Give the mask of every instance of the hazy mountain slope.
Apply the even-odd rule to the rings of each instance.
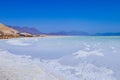
[[[89,35],[89,33],[81,31],[70,31],[68,32],[64,31],[60,31],[62,32],[50,33],[48,34],[55,35]]]
[[[24,32],[29,33],[35,35],[40,35],[42,33],[40,31],[35,28],[24,27],[14,26],[8,26],[15,29],[21,32]]]
[[[0,32],[6,34],[15,34],[19,32],[19,31],[16,30],[12,28],[8,28],[10,27],[4,25],[0,23]]]
[[[99,36],[120,36],[120,32],[116,33],[110,32],[108,33],[97,33],[94,35]]]

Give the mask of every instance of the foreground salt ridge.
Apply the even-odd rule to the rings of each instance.
[[[27,46],[32,45],[30,43],[26,43],[25,40],[23,41],[24,40],[20,41],[22,40],[12,39],[5,42],[11,45],[20,46]]]
[[[2,51],[1,49],[0,54],[0,80],[63,80],[65,79],[60,79],[55,75],[51,74],[46,70],[44,68],[39,61],[34,60],[32,61],[29,57],[25,56],[17,56],[10,53],[6,51]]]
[[[35,59],[31,59],[31,57],[25,56],[20,56],[14,55],[9,52],[1,50],[0,53],[0,67],[2,72],[0,74],[1,79],[6,80],[8,79],[11,80],[116,80],[113,75],[114,75],[114,71],[103,66],[99,67],[95,65],[88,62],[82,62],[78,64],[80,65],[75,66],[63,65],[58,61],[61,61],[60,59],[56,60],[44,60],[40,61]],[[101,51],[101,49],[96,49],[91,51],[90,48],[91,46],[85,43],[86,47],[85,46],[85,50],[79,50],[75,52],[71,55],[72,57],[72,58],[79,59],[89,57],[91,55],[97,56],[104,57],[104,55]],[[12,44],[14,41],[10,44],[11,43],[6,43],[8,44],[16,46],[25,46],[23,45],[27,43],[32,44],[32,42],[37,41],[37,39],[32,39],[31,41],[24,39],[17,39],[17,41],[21,42],[22,45],[16,44],[17,45]],[[114,50],[116,49],[114,47],[110,47]],[[85,53],[85,55],[81,55],[79,54]],[[65,58],[63,59],[62,60],[64,61],[67,59]],[[26,45],[26,47],[30,46],[31,45]],[[69,58],[71,59],[71,57],[67,57]],[[6,76],[7,79],[6,79],[5,79]]]
[[[85,80],[83,79],[90,80],[117,80],[111,75],[113,74],[112,70],[106,69],[108,68],[100,67],[100,68],[92,64],[86,63],[82,63],[78,66],[77,67],[65,66],[61,65],[58,61],[59,60],[47,61],[42,61],[30,59],[32,58],[28,56],[20,56],[14,55],[10,53],[7,51],[0,50],[0,79],[3,80]],[[76,74],[72,74],[71,72],[72,71]]]
[[[72,54],[76,56],[76,58],[86,57],[92,55],[100,56],[104,56],[105,55],[101,53],[100,50],[88,51],[79,50],[79,51]]]

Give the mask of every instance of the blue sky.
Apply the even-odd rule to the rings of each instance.
[[[0,22],[8,25],[21,26],[35,27],[36,28],[43,32],[49,32],[66,31],[70,31],[74,30],[81,31],[85,31],[90,33],[103,32],[120,32],[120,1],[118,0],[0,0]]]

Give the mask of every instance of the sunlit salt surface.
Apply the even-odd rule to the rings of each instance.
[[[0,80],[118,80],[120,79],[119,75],[120,75],[120,47],[120,37],[116,36],[106,37],[99,37],[95,36],[89,37],[91,36],[81,37],[78,36],[74,37],[56,37],[36,38],[24,38],[18,39],[0,40]]]

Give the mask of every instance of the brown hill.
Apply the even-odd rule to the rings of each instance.
[[[8,27],[9,26],[6,26],[0,23],[0,38],[6,38],[13,37],[17,37],[19,32],[19,31],[16,30]]]

